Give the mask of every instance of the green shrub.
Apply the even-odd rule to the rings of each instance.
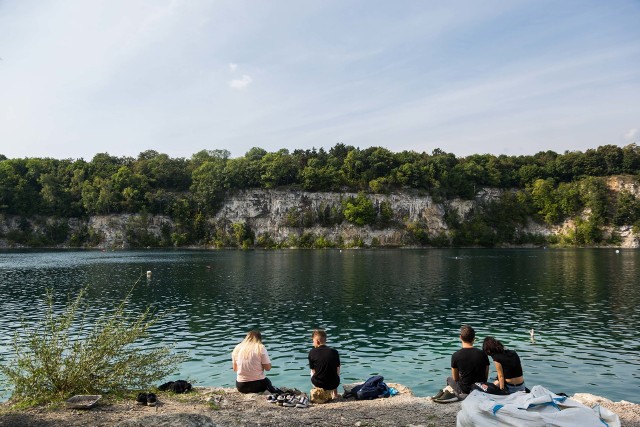
[[[259,235],[256,240],[256,244],[258,247],[269,248],[275,248],[277,245],[269,233],[265,233],[260,235]]]
[[[253,245],[255,235],[248,224],[244,222],[232,223],[232,231],[235,238],[238,246],[246,249],[247,248]]]
[[[335,244],[324,236],[320,236],[315,240],[314,245],[315,248],[330,248],[335,247]]]
[[[24,322],[13,338],[11,358],[0,367],[0,371],[5,375],[13,390],[11,401],[16,405],[27,406],[63,400],[77,394],[95,394],[145,389],[155,382],[171,374],[184,359],[185,354],[171,354],[171,347],[141,348],[141,341],[149,335],[148,331],[162,316],[155,313],[149,308],[138,314],[131,314],[126,310],[130,293],[113,311],[102,313],[92,325],[87,322],[87,307],[84,303],[85,292],[81,291],[75,299],[70,300],[63,310],[56,306],[51,291],[47,294],[45,315],[41,321],[31,324]]]
[[[344,202],[344,209],[343,213],[346,220],[358,226],[370,225],[375,220],[376,212],[372,201],[368,199],[364,193],[359,193],[356,198],[350,198]]]

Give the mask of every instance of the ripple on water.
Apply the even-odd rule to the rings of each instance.
[[[189,352],[189,359],[177,374],[203,385],[233,386],[235,379],[230,360],[231,351],[250,328],[260,328],[274,365],[269,374],[276,384],[308,389],[307,351],[311,348],[310,331],[317,326],[328,329],[329,344],[339,349],[343,363],[343,382],[363,380],[374,374],[383,374],[388,381],[405,383],[419,395],[431,395],[449,373],[450,356],[459,346],[459,326],[467,323],[476,327],[479,342],[490,333],[518,352],[525,366],[526,382],[569,393],[589,390],[595,384],[599,393],[609,398],[633,400],[618,384],[625,383],[625,390],[640,388],[640,332],[636,329],[640,321],[640,290],[635,284],[640,276],[640,253],[625,251],[623,263],[604,252],[563,250],[457,250],[357,251],[347,254],[336,251],[211,252],[203,251],[139,251],[101,252],[92,251],[0,252],[0,309],[8,314],[0,325],[0,352],[6,356],[13,331],[19,326],[20,313],[30,320],[42,316],[44,294],[49,287],[60,302],[86,287],[93,317],[116,304],[147,270],[154,271],[151,280],[144,278],[132,291],[131,308],[137,310],[152,304],[155,309],[172,311],[152,329],[151,345],[175,344],[177,350]],[[536,330],[536,342],[530,342],[529,329]]]

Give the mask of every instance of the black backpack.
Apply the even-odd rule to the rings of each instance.
[[[383,376],[377,375],[369,378],[365,383],[356,386],[351,390],[350,394],[355,395],[356,399],[361,400],[368,400],[378,398],[386,398],[390,396],[390,389],[384,382]]]
[[[192,389],[192,385],[184,380],[179,380],[175,381],[168,382],[163,384],[158,387],[159,390],[164,391],[169,390],[175,393],[186,393]]]

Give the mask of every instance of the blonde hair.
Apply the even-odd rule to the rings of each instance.
[[[250,330],[247,334],[243,341],[234,349],[233,356],[234,360],[243,359],[247,359],[253,356],[262,354],[264,347],[261,334],[258,330]]]

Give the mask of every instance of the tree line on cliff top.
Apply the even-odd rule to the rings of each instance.
[[[481,221],[496,234],[497,221],[520,222],[528,215],[553,225],[588,208],[591,213],[591,226],[640,224],[640,203],[634,195],[623,191],[613,197],[604,180],[610,175],[640,175],[640,148],[635,143],[624,147],[608,145],[589,150],[558,153],[547,151],[525,156],[479,154],[462,157],[436,149],[431,154],[406,151],[396,153],[381,147],[361,149],[339,143],[329,150],[319,149],[269,152],[260,148],[252,148],[243,157],[231,158],[228,150],[203,150],[187,158],[176,158],[151,150],[140,153],[137,158],[112,156],[106,153],[96,154],[91,161],[66,159],[38,158],[9,159],[0,154],[0,213],[24,216],[85,217],[98,214],[129,213],[165,214],[188,229],[196,219],[213,215],[227,195],[239,190],[253,188],[290,188],[311,191],[350,191],[382,193],[411,189],[426,193],[441,201],[455,198],[472,199],[480,188],[489,187],[514,190],[505,195],[498,205],[485,207]],[[453,214],[449,226],[460,231],[473,226],[473,218],[466,218],[465,225]],[[368,223],[357,216],[352,222],[362,226]],[[470,235],[484,232],[472,229],[465,232]]]

